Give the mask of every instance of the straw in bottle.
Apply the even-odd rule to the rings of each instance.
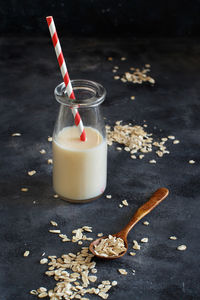
[[[60,44],[55,25],[54,21],[52,16],[51,16],[46,17],[46,18],[48,25],[53,44],[56,54],[59,65],[64,82],[66,87],[66,91],[69,98],[74,99],[75,99],[75,96],[72,87],[67,68]],[[79,130],[80,135],[80,139],[81,141],[85,141],[86,140],[86,136],[85,131],[82,120],[78,111],[76,108],[72,108],[72,112],[74,117],[75,123]]]

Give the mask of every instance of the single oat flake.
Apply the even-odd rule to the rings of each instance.
[[[154,160],[150,160],[149,163],[154,164],[156,164],[156,160],[152,159]]]
[[[50,233],[60,234],[62,232],[59,230],[49,230]]]
[[[177,250],[181,251],[185,251],[187,248],[187,246],[185,245],[181,245],[177,247]]]
[[[30,171],[28,171],[28,175],[30,176],[34,176],[32,175],[36,174],[36,171],[34,170]]]
[[[49,164],[53,164],[53,159],[48,159],[47,162]]]
[[[177,240],[177,237],[175,236],[170,236],[169,239],[172,240]]]
[[[39,152],[42,154],[46,154],[46,150],[45,149],[41,149]]]
[[[134,243],[133,248],[133,249],[138,250],[140,250],[140,246],[136,240],[133,240],[133,245]]]
[[[50,221],[51,225],[57,227],[59,225],[54,221]]]
[[[146,227],[147,225],[148,227],[149,223],[148,221],[144,221],[143,223]]]
[[[13,137],[16,136],[21,136],[21,133],[13,133],[12,135]]]
[[[106,195],[107,200],[108,199],[111,199],[112,197],[112,195]]]
[[[175,140],[174,139],[173,144],[179,144],[181,142],[179,140]]]
[[[123,275],[127,275],[128,274],[126,270],[124,269],[118,269],[118,272]]]
[[[48,259],[46,258],[44,258],[40,260],[40,264],[44,264],[48,263]]]
[[[127,200],[123,200],[122,203],[124,206],[128,206],[128,204]]]
[[[22,188],[21,189],[22,192],[27,192],[28,190],[29,189],[24,187]]]
[[[23,255],[24,257],[28,257],[30,253],[30,251],[26,250]]]
[[[148,242],[148,238],[142,238],[141,241],[143,243],[147,243]]]
[[[189,164],[194,164],[196,162],[193,160],[189,160]]]

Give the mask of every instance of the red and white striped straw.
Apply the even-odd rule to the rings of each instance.
[[[54,21],[52,16],[51,16],[46,17],[46,18],[48,25],[53,44],[56,54],[57,58],[60,68],[63,79],[65,84],[68,97],[75,100],[75,96],[72,87],[67,68],[60,44],[55,25]],[[72,112],[74,117],[75,123],[79,130],[80,135],[80,139],[81,141],[85,141],[86,140],[86,136],[84,127],[78,111],[76,108],[72,108]]]

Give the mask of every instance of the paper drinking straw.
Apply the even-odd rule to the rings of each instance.
[[[72,87],[67,68],[60,44],[55,25],[54,21],[52,16],[51,16],[46,17],[46,18],[48,25],[53,44],[56,54],[59,65],[63,79],[65,84],[68,97],[75,100],[75,96]],[[86,140],[86,136],[84,126],[78,111],[76,108],[72,108],[72,112],[74,117],[75,123],[79,130],[80,135],[80,139],[81,141],[85,141]]]

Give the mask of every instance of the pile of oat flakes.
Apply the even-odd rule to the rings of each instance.
[[[113,145],[113,141],[119,144],[124,147],[119,147],[119,146],[115,148],[119,151],[124,150],[130,153],[131,159],[143,159],[146,153],[152,152],[155,147],[156,151],[157,157],[161,157],[165,154],[171,153],[167,150],[165,143],[169,140],[173,140],[173,144],[178,144],[180,140],[176,140],[174,136],[163,137],[160,141],[154,139],[153,134],[146,131],[147,123],[142,126],[138,125],[133,125],[130,123],[123,126],[122,121],[117,121],[113,127],[106,125],[107,138],[107,142],[109,146]],[[156,160],[150,160],[149,163],[156,163]]]
[[[119,237],[117,238],[111,235],[109,235],[108,237],[109,238],[101,239],[100,243],[94,246],[94,250],[96,254],[103,257],[107,257],[118,256],[127,250],[125,246],[124,241],[120,238]]]
[[[45,287],[41,287],[35,290],[31,290],[29,294],[35,295],[39,298],[44,298],[48,297],[52,300],[67,299],[74,299],[89,300],[89,298],[85,297],[85,294],[93,294],[97,295],[103,299],[107,299],[109,295],[108,292],[111,288],[117,285],[117,281],[104,280],[95,287],[91,287],[90,284],[97,282],[97,275],[93,275],[97,273],[96,264],[97,263],[92,260],[94,256],[90,253],[88,247],[82,247],[80,252],[76,253],[77,254],[71,253],[64,254],[60,257],[54,256],[48,256],[48,258],[43,258],[39,261],[41,265],[48,264],[48,269],[45,273],[48,277],[53,277],[57,283],[54,288],[49,290]],[[72,232],[73,235],[71,239],[69,238],[58,229],[50,229],[49,232],[58,235],[62,240],[62,242],[71,242],[80,244],[86,240],[93,240],[93,238],[85,236],[84,232],[92,232],[92,227],[86,226],[81,227],[83,228],[74,229]],[[54,221],[50,221],[51,225],[56,227],[59,225]]]

